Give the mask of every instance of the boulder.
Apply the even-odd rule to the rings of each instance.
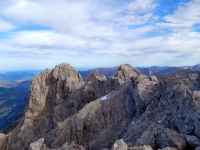
[[[129,147],[128,150],[153,150],[151,146],[147,145],[142,145],[144,146],[133,147]]]
[[[181,150],[185,149],[187,144],[185,139],[184,136],[180,135],[178,132],[171,130],[167,128],[168,129],[165,129],[162,131],[161,132],[157,137],[156,140],[159,148],[173,147],[178,149]]]
[[[198,137],[190,135],[185,135],[186,140],[191,146],[195,148],[199,146],[200,146],[200,139]]]
[[[44,138],[42,138],[37,141],[33,143],[31,143],[28,150],[46,150],[46,145],[44,143]]]
[[[111,149],[112,150],[127,150],[127,146],[125,142],[121,139],[116,141]]]

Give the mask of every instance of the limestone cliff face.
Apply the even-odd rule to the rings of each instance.
[[[20,123],[13,131],[9,133],[9,149],[19,149],[28,148],[30,144],[39,139],[43,137],[48,137],[49,133],[59,128],[59,126],[64,120],[64,122],[80,111],[87,104],[105,95],[109,92],[114,90],[125,82],[123,79],[116,77],[109,77],[108,81],[104,76],[97,73],[92,74],[84,83],[79,73],[76,72],[75,69],[68,64],[63,63],[63,64],[56,66],[52,71],[47,69],[43,72],[35,77],[32,83],[31,88],[31,92],[29,100],[29,105]],[[67,141],[63,139],[64,143],[74,141],[73,137],[69,137],[69,140]],[[48,146],[48,141],[44,140],[47,144]],[[74,132],[70,134],[76,134],[74,130]]]
[[[83,85],[82,79],[79,73],[76,72],[74,68],[67,64],[62,64],[57,66],[51,71],[47,69],[43,72],[34,78],[31,87],[31,92],[29,100],[29,104],[24,116],[19,125],[14,131],[10,133],[9,142],[13,144],[10,145],[10,149],[20,149],[20,147],[24,146],[24,148],[28,147],[31,142],[38,140],[38,138],[45,136],[47,133],[56,127],[59,120],[62,116],[58,116],[59,109],[63,104],[71,93]]]
[[[35,77],[32,83],[29,104],[22,119],[17,127],[7,135],[0,134],[0,150],[8,149],[9,150],[18,150],[29,149],[33,150],[62,149],[87,149],[91,150],[106,149],[161,149],[177,149],[181,150],[190,148],[194,149],[200,147],[200,74],[190,74],[186,77],[175,76],[167,82],[160,83],[155,76],[149,77],[144,75],[140,72],[127,64],[119,66],[117,76],[107,78],[97,73],[92,73],[84,83],[80,74],[75,71],[75,69],[68,64],[64,63],[57,66],[52,70],[47,69],[43,72]]]
[[[200,106],[199,108],[200,99],[199,94],[200,84],[199,80],[200,74],[191,74],[185,78],[181,78],[175,75],[168,83],[164,84],[156,84],[157,87],[154,92],[151,103],[148,106],[145,111],[135,123],[123,137],[124,141],[131,146],[137,146],[146,144],[151,146],[155,149],[157,148],[174,147],[181,150],[184,149],[190,149],[195,148],[200,145],[199,139],[200,135],[199,134],[200,129],[199,125]],[[193,142],[197,144],[194,146],[188,138],[191,139],[191,136],[194,137]]]

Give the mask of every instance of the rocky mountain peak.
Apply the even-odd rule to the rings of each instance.
[[[86,80],[86,82],[95,82],[97,80],[101,81],[105,81],[106,79],[106,77],[101,75],[97,72],[95,72],[91,74]]]
[[[21,150],[38,148],[38,150],[72,149],[88,149],[92,150],[111,149],[150,149],[171,149],[175,148],[179,150],[199,148],[200,144],[200,91],[200,73],[190,74],[186,77],[176,76],[161,84],[156,77],[143,75],[142,73],[127,64],[120,66],[115,77],[110,76],[108,79],[98,73],[94,73],[89,76],[87,80],[83,82],[80,74],[76,72],[74,68],[69,65],[64,63],[57,66],[52,70],[47,69],[35,77],[32,83],[29,104],[23,117],[17,127],[7,135],[0,134],[0,150]]]
[[[118,68],[117,77],[123,81],[124,82],[130,81],[131,78],[136,78],[142,74],[141,72],[131,66],[132,65],[126,64],[122,64],[124,65],[120,65]]]
[[[78,74],[74,67],[70,66],[70,64],[64,63],[61,64],[56,66],[55,67],[52,71],[52,73],[53,77],[57,80],[63,80],[71,78],[78,78],[79,81],[82,81],[82,78],[79,73]]]
[[[195,70],[199,70],[200,68],[200,63],[199,63],[196,65],[192,66],[192,69]]]

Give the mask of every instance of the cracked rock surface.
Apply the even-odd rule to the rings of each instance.
[[[118,71],[116,76],[107,78],[97,73],[91,74],[84,83],[80,74],[72,67],[69,64],[63,63],[51,70],[47,69],[35,77],[31,86],[31,91],[29,99],[29,104],[26,109],[25,113],[18,126],[7,135],[0,134],[0,150],[42,150],[53,149],[62,150],[66,149],[79,150],[85,149],[90,150],[112,149],[113,150],[144,150],[159,149],[170,150],[199,149],[200,145],[200,73],[194,73],[184,77],[175,75],[168,82],[159,82],[155,76],[147,76],[127,64],[119,66]]]

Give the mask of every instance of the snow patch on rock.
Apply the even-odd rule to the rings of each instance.
[[[108,95],[106,95],[102,97],[101,96],[100,100],[106,100],[108,97]]]

